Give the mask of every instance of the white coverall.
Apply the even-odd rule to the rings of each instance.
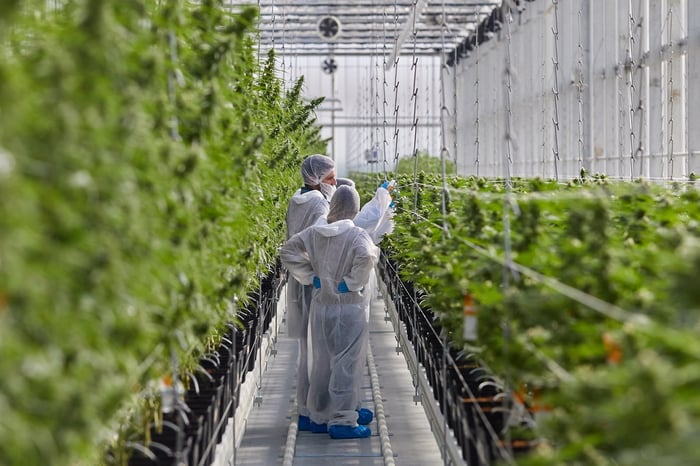
[[[300,284],[293,276],[288,279],[286,291],[287,305],[287,317],[288,333],[290,337],[298,339],[299,347],[297,363],[297,408],[300,415],[309,416],[309,412],[306,406],[309,384],[308,377],[308,347],[307,342],[308,314],[311,301],[313,286]],[[291,198],[286,215],[287,235],[288,239],[327,215],[329,210],[329,203],[320,191],[314,190],[306,191],[298,190]]]
[[[311,420],[319,424],[356,426],[357,422],[357,408],[359,404],[359,387],[362,377],[367,348],[370,295],[362,291],[367,284],[371,273],[378,260],[379,251],[366,231],[346,219],[323,225],[315,225],[290,238],[280,251],[281,262],[301,284],[312,284],[314,275],[320,279],[321,288],[314,288],[309,317],[310,384],[307,402]],[[350,291],[346,293],[339,292],[337,288],[342,280]]]

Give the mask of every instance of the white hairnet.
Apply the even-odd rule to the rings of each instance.
[[[325,177],[329,175],[335,167],[335,161],[326,155],[316,154],[307,157],[303,162],[301,168],[302,179],[305,185],[312,186],[319,185]]]
[[[338,187],[344,185],[346,185],[355,188],[355,183],[352,179],[348,178],[347,178],[340,177],[336,178],[336,186]]]
[[[337,188],[330,202],[330,209],[327,218],[328,223],[332,223],[339,220],[352,219],[358,212],[360,208],[360,199],[359,195],[355,189],[346,185],[344,185]]]

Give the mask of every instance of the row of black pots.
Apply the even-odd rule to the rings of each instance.
[[[425,303],[425,293],[411,282],[402,280],[398,272],[398,264],[383,254],[379,264],[380,275],[387,287],[388,297],[394,304],[399,318],[405,326],[407,337],[411,343],[417,358],[423,367],[441,411],[461,450],[463,458],[469,465],[482,466],[491,464],[516,452],[528,451],[518,443],[516,448],[506,442],[505,430],[508,413],[511,407],[499,381],[479,364],[472,355],[466,355],[451,347],[441,330],[438,319]]]
[[[199,362],[200,368],[192,374],[184,400],[174,411],[163,415],[164,420],[162,429],[151,426],[150,436],[151,440],[146,446],[147,450],[135,449],[128,466],[180,465],[205,466],[213,463],[216,445],[222,442],[224,433],[229,420],[234,414],[239,403],[240,389],[250,371],[254,369],[263,339],[264,330],[268,328],[274,317],[284,278],[279,263],[261,279],[259,288],[249,294],[246,306],[237,313],[239,324],[229,323],[219,347],[213,352],[204,356]]]

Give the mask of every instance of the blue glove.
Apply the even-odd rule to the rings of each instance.
[[[314,288],[319,289],[321,288],[321,284],[320,279],[316,276],[314,276],[313,279],[313,284]]]
[[[341,293],[347,293],[350,291],[344,281],[341,281],[338,285],[337,290]]]
[[[384,181],[380,186],[380,187],[385,189],[390,192],[392,192],[394,189],[396,184],[396,180],[386,180],[388,181]]]

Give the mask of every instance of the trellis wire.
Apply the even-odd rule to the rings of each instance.
[[[520,273],[590,309],[606,317],[627,325],[629,329],[649,330],[661,333],[670,340],[679,339],[678,330],[662,326],[645,315],[638,312],[629,311],[561,282],[555,278],[545,275],[517,262],[511,261],[508,265]],[[459,241],[482,256],[504,266],[508,262],[483,247],[464,238],[459,237]],[[690,347],[686,347],[687,352],[696,358],[700,358],[700,343]],[[415,212],[409,212],[419,219],[429,223],[440,230],[442,226]],[[556,375],[563,380],[568,380],[567,373],[562,368],[564,372],[556,371]],[[554,361],[550,359],[547,365],[550,366]]]
[[[622,323],[645,325],[653,323],[649,317],[643,314],[626,310],[616,305],[612,304],[578,289],[565,284],[552,277],[545,275],[515,261],[509,262],[477,244],[460,237],[460,241],[481,255],[501,265],[506,266],[547,286],[567,297],[609,318]],[[437,228],[444,228],[416,212],[410,212],[419,219],[428,222]]]

